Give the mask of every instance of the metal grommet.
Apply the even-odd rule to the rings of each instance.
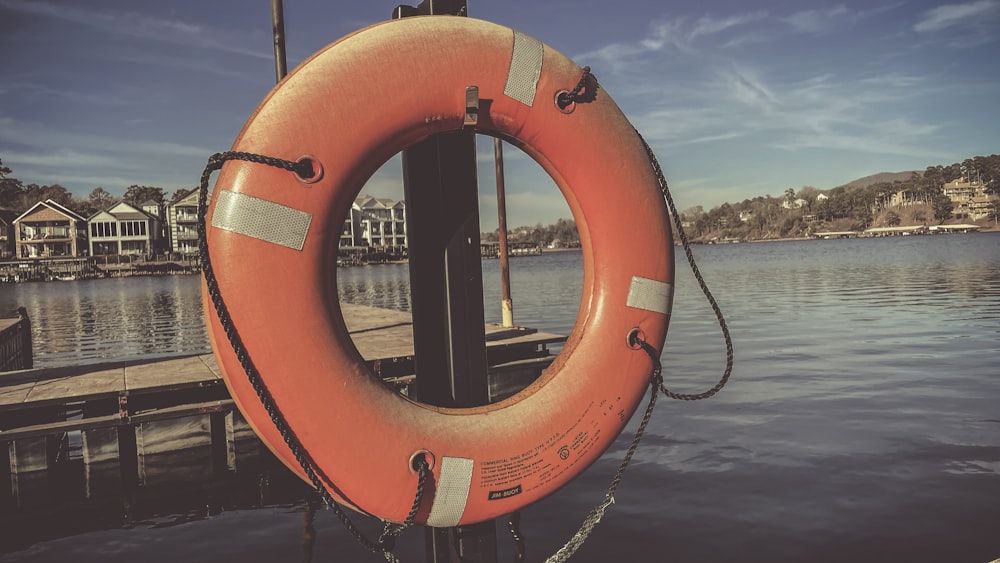
[[[414,473],[418,473],[418,460],[422,457],[427,465],[428,470],[433,470],[435,463],[435,456],[428,450],[419,450],[410,457],[409,462],[410,471]]]
[[[642,349],[641,343],[646,341],[645,335],[639,327],[633,327],[627,335],[627,343],[628,347],[634,350]]]
[[[303,155],[295,162],[300,163],[309,163],[313,173],[311,177],[304,177],[297,172],[295,172],[296,178],[300,181],[306,184],[314,184],[322,179],[324,170],[320,161],[315,157],[311,155]]]
[[[572,99],[568,90],[560,90],[555,94],[554,102],[557,108],[560,111],[565,114],[572,114],[576,107],[576,101]]]

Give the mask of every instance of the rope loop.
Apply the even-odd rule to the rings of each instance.
[[[582,69],[581,78],[573,90],[566,92],[562,92],[556,96],[556,103],[560,110],[565,110],[573,104],[577,102],[583,103],[596,100],[596,92],[599,85],[595,76],[591,72],[591,68],[585,65]]]
[[[640,133],[636,130],[638,136],[648,154],[652,168],[659,184],[663,196],[680,239],[689,265],[701,289],[717,318],[726,345],[726,367],[718,383],[710,389],[701,393],[693,394],[678,393],[671,391],[661,382],[658,387],[664,395],[672,399],[690,401],[707,399],[718,393],[728,382],[732,373],[734,362],[734,351],[731,334],[720,307],[708,287],[697,265],[691,249],[691,245],[683,228],[680,216],[669,190],[663,171],[651,148]],[[658,358],[653,361],[659,362]]]
[[[356,540],[372,553],[381,553],[392,563],[399,561],[391,551],[395,546],[395,540],[402,531],[412,526],[423,499],[427,479],[430,474],[430,468],[424,456],[417,456],[413,462],[419,476],[414,500],[410,511],[403,524],[386,523],[382,533],[377,541],[371,540],[359,529],[329,491],[324,481],[308,454],[299,441],[263,381],[239,334],[221,294],[212,264],[207,242],[207,227],[206,222],[208,185],[212,173],[220,169],[229,160],[238,160],[261,164],[287,170],[302,178],[310,178],[314,175],[313,163],[309,158],[293,161],[246,152],[230,151],[211,155],[201,176],[198,199],[198,217],[199,253],[209,297],[234,353],[253,388],[263,408],[271,419],[286,445],[292,453],[314,490]]]

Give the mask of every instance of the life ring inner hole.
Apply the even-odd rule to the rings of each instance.
[[[477,135],[477,165],[484,310],[490,402],[502,401],[531,384],[562,349],[562,342],[551,342],[547,335],[569,336],[577,322],[583,288],[583,259],[573,211],[553,179],[531,156],[505,140],[502,144],[503,176],[505,190],[508,258],[512,315],[503,299],[503,280],[499,250],[498,205],[494,137]],[[407,250],[406,206],[403,187],[401,154],[397,154],[384,163],[366,182],[355,199],[345,223],[336,259],[337,294],[344,321],[356,349],[386,386],[418,403],[413,374],[413,359],[401,353],[372,347],[375,335],[390,336],[412,343],[413,327],[408,318],[414,309]],[[538,343],[510,346],[503,340],[534,333]],[[369,358],[397,355],[400,359],[371,362]],[[359,307],[376,307],[377,315]],[[512,316],[512,327],[502,326]]]

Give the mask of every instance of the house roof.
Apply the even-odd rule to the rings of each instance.
[[[51,199],[37,202],[13,221],[20,221],[24,218],[37,212],[39,207],[43,207],[74,220],[85,222],[85,218],[55,201]]]
[[[88,218],[88,222],[92,222],[96,220],[102,219],[108,221],[117,219],[109,211],[101,210],[97,211]]]
[[[119,220],[148,220],[152,219],[147,213],[125,202],[120,202],[108,211]]]
[[[168,204],[168,206],[185,205],[198,205],[198,189],[191,189],[191,190],[176,198]]]
[[[383,209],[400,208],[405,206],[405,201],[396,201],[390,198],[378,198],[365,194],[359,194],[353,203],[361,209]]]
[[[153,219],[150,215],[125,202],[120,202],[107,211],[99,211],[90,216],[89,221],[95,220],[99,215],[106,214],[111,219],[120,221],[127,220],[149,220]]]

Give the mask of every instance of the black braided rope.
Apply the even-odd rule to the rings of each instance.
[[[732,373],[734,362],[734,352],[732,340],[728,327],[721,309],[708,287],[695,261],[688,238],[682,226],[680,217],[671,195],[662,169],[651,148],[642,136],[636,131],[646,151],[649,158],[664,198],[667,204],[680,239],[689,265],[703,293],[712,307],[720,326],[726,344],[726,367],[724,373],[716,385],[704,392],[695,394],[676,393],[669,390],[661,382],[660,389],[669,398],[689,401],[706,399],[715,395],[726,385]]]
[[[231,160],[239,160],[262,164],[293,172],[303,178],[310,178],[313,174],[312,164],[307,160],[297,162],[245,152],[230,151],[215,154],[210,157],[201,177],[198,200],[198,220],[199,250],[203,273],[211,302],[236,357],[239,361],[261,404],[317,493],[357,541],[373,553],[384,553],[389,561],[396,560],[391,554],[397,536],[404,530],[412,525],[422,500],[429,468],[424,456],[418,456],[415,461],[418,478],[418,484],[414,502],[408,515],[403,524],[386,523],[378,541],[372,541],[355,525],[333,497],[318,473],[313,462],[288,424],[262,379],[245,347],[221,294],[212,264],[208,247],[206,221],[208,184],[212,173],[222,168],[224,163]]]
[[[642,349],[649,357],[653,365],[650,377],[650,397],[646,410],[627,451],[606,493],[604,503],[593,508],[572,538],[557,552],[546,559],[546,563],[560,563],[570,558],[586,540],[603,516],[608,506],[614,502],[614,494],[620,484],[645,431],[651,419],[659,392],[663,392],[669,398],[681,400],[697,400],[706,399],[718,393],[728,381],[732,372],[734,357],[731,335],[721,310],[709,289],[695,261],[685,232],[661,167],[652,150],[640,133],[636,130],[637,135],[645,148],[662,194],[678,232],[689,264],[702,290],[715,312],[724,336],[727,350],[727,360],[725,372],[719,382],[710,390],[696,394],[683,394],[670,391],[663,385],[662,366],[657,351],[641,337],[641,332],[635,331],[629,335],[629,344],[636,349]],[[584,88],[591,93],[596,92],[596,79],[587,66],[583,70],[583,75],[573,92],[559,96],[556,101],[561,110],[575,102]]]
[[[576,86],[571,91],[560,93],[557,97],[556,103],[560,110],[564,110],[574,103],[579,102],[592,101],[596,96],[597,82],[596,77],[592,74],[589,66],[582,67],[582,75]]]

